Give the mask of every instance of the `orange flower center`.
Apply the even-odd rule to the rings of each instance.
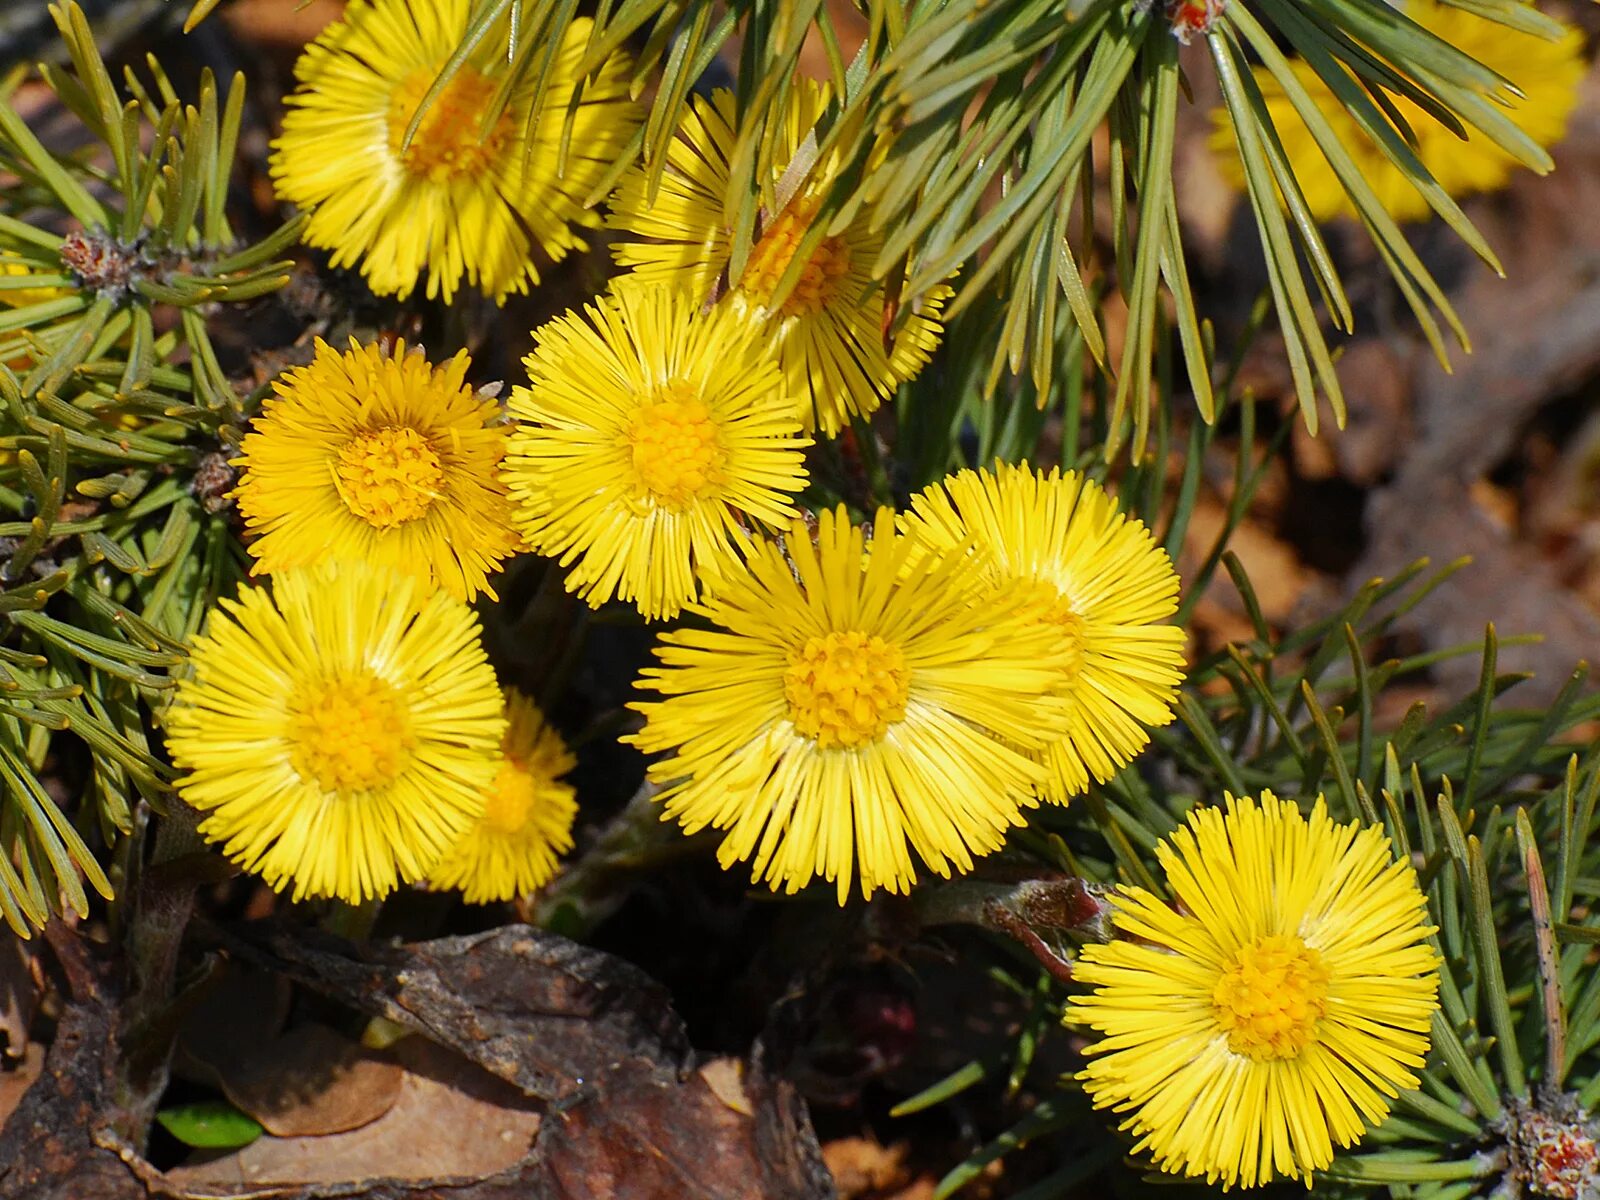
[[[459,177],[481,175],[503,156],[513,133],[508,115],[502,114],[485,138],[479,139],[483,121],[498,84],[471,67],[463,66],[428,107],[409,145],[402,150],[405,132],[440,70],[430,65],[411,72],[392,95],[388,112],[388,147],[409,174],[436,183],[447,183]]]
[[[376,528],[386,529],[421,517],[440,493],[444,478],[439,457],[422,433],[408,427],[391,427],[356,437],[340,449],[335,471],[338,492],[350,511]]]
[[[796,199],[771,220],[750,253],[738,287],[761,305],[768,308],[779,283],[794,258],[803,237],[815,219],[819,205],[817,201]],[[825,237],[807,260],[795,285],[779,311],[785,317],[818,313],[837,295],[840,282],[849,272],[851,261],[849,249],[842,237]]]
[[[333,793],[361,792],[385,786],[397,778],[408,762],[413,740],[408,709],[400,693],[390,684],[368,673],[326,679],[302,692],[290,705],[289,735],[292,765],[301,778]]]
[[[502,761],[488,797],[483,822],[491,831],[507,836],[517,834],[527,825],[537,799],[534,777],[524,764],[508,757]]]
[[[1085,641],[1085,623],[1067,598],[1054,583],[1041,579],[1035,579],[1018,584],[1018,590],[1026,596],[1022,612],[1034,619],[1056,627],[1067,643],[1068,653],[1067,672],[1075,678],[1082,663]]]
[[[1218,1023],[1227,1034],[1230,1050],[1257,1061],[1293,1058],[1315,1040],[1317,1021],[1325,1012],[1330,975],[1319,954],[1296,936],[1269,935],[1241,948],[1226,966],[1213,991],[1213,1006]]]
[[[679,512],[722,482],[728,455],[722,443],[721,428],[710,407],[685,384],[680,382],[669,385],[661,398],[642,405],[631,414],[626,430],[626,440],[638,488],[666,508]]]
[[[877,636],[849,630],[811,637],[804,645],[791,652],[783,680],[792,723],[798,732],[816,742],[821,749],[853,748],[876,740],[905,715],[909,692],[910,675],[901,648]]]

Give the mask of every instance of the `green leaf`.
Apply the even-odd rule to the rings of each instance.
[[[224,1100],[209,1100],[163,1109],[156,1114],[156,1119],[161,1126],[185,1145],[199,1149],[236,1149],[249,1145],[264,1133],[263,1127],[254,1119]]]

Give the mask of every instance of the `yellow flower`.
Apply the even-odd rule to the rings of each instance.
[[[992,592],[969,556],[928,556],[910,562],[912,543],[896,533],[891,510],[879,510],[869,540],[840,510],[822,513],[814,541],[804,522],[793,524],[784,547],[764,540],[747,545],[745,570],[728,574],[708,600],[691,608],[721,628],[683,628],[662,634],[656,653],[662,666],[646,669],[639,685],[666,698],[634,705],[647,719],[632,741],[648,752],[671,751],[650,767],[650,777],[663,783],[666,812],[692,833],[708,826],[728,831],[718,854],[723,866],[753,859],[753,876],[793,893],[819,875],[834,883],[842,905],[857,873],[862,893],[907,891],[915,876],[912,851],[938,875],[970,869],[973,857],[999,848],[1007,828],[1020,824],[1043,770],[1007,743],[1040,746],[1061,721],[1062,702],[1051,698],[1066,663],[1058,636],[1018,615],[1015,604]]]
[[[37,287],[33,288],[0,288],[0,303],[12,308],[21,308],[62,298],[70,294],[70,289],[63,287]],[[0,261],[0,276],[16,278],[21,276],[46,274],[45,268],[36,264],[19,261]]]
[[[485,812],[468,834],[450,851],[429,878],[435,887],[460,890],[469,904],[511,900],[543,886],[555,873],[558,855],[572,849],[571,828],[577,809],[572,786],[558,781],[576,762],[557,731],[546,726],[543,714],[530,698],[514,690],[506,691],[505,708],[509,723],[502,744],[503,758],[488,793]]]
[[[703,315],[689,296],[666,286],[625,282],[584,311],[556,318],[535,333],[535,348],[525,361],[531,386],[514,389],[509,409],[519,421],[503,471],[516,506],[515,519],[532,548],[571,566],[566,585],[596,607],[615,595],[636,604],[648,619],[672,616],[734,558],[748,519],[783,525],[796,513],[790,500],[807,482],[802,453],[807,446],[778,368],[766,352],[758,324],[722,305]]]
[[[1333,824],[1319,796],[1308,820],[1295,805],[1263,791],[1260,800],[1227,798],[1227,811],[1204,807],[1157,849],[1175,904],[1137,887],[1123,888],[1114,898],[1114,922],[1127,937],[1083,949],[1073,974],[1094,990],[1070,1003],[1065,1018],[1103,1034],[1081,1079],[1094,1104],[1129,1114],[1123,1122],[1164,1171],[1249,1187],[1283,1176],[1305,1179],[1332,1162],[1334,1143],[1349,1148],[1386,1115],[1399,1090],[1417,1087],[1437,1003],[1437,957],[1424,941],[1433,930],[1412,868],[1396,860],[1382,828]]]
[[[463,380],[470,363],[464,352],[438,368],[400,342],[393,354],[355,343],[343,354],[318,340],[312,364],[286,373],[242,442],[241,477],[235,495],[249,528],[260,535],[248,546],[257,559],[255,571],[271,573],[332,558],[392,566],[435,581],[453,595],[468,600],[480,592],[495,595],[487,580],[519,546],[505,487],[498,473],[510,433],[493,401],[478,396]]]
[[[1108,781],[1149,742],[1148,728],[1168,724],[1183,671],[1183,632],[1162,622],[1177,610],[1179,581],[1169,559],[1140,521],[1127,519],[1104,489],[1074,472],[1036,473],[1028,468],[999,464],[994,472],[965,470],[915,496],[900,525],[910,537],[941,552],[972,544],[996,587],[1028,597],[1034,619],[1063,633],[1071,649],[1070,667],[1058,694],[1068,702],[1066,721],[1044,750],[1033,755],[1049,769],[1042,796],[1058,803],[1086,790],[1090,778]]]
[[[500,691],[479,643],[479,620],[466,604],[410,576],[367,563],[326,563],[275,574],[272,589],[246,588],[237,601],[223,600],[191,647],[192,677],[180,681],[166,719],[168,750],[183,774],[176,787],[184,801],[206,814],[199,832],[278,891],[292,887],[292,898],[334,896],[355,904],[425,877],[480,816],[499,761],[498,747],[505,728]]]
[[[949,291],[940,289],[900,329],[891,354],[884,349],[885,286],[869,273],[885,238],[869,229],[868,215],[860,215],[838,234],[824,238],[804,267],[797,285],[775,312],[769,303],[837,170],[837,163],[818,164],[776,214],[764,214],[760,234],[738,279],[730,282],[732,303],[758,311],[769,323],[789,386],[808,429],[819,427],[831,437],[856,414],[868,415],[926,364],[940,337],[939,311]],[[643,169],[630,169],[612,201],[611,225],[652,241],[622,242],[613,247],[620,263],[647,277],[690,287],[698,298],[710,296],[729,266],[732,233],[724,221],[734,139],[732,94],[718,90],[709,101],[694,96],[672,147],[657,196],[650,198]],[[791,86],[768,175],[776,186],[827,104],[827,92],[814,81],[799,79]]]
[[[1420,0],[1409,0],[1402,8],[1417,23],[1518,86],[1526,96],[1509,115],[1531,139],[1546,149],[1563,138],[1585,68],[1583,34],[1574,28],[1554,42],[1488,20],[1463,9]],[[1457,198],[1504,187],[1519,163],[1469,124],[1465,141],[1402,94],[1384,93],[1417,137],[1416,155],[1447,194]],[[1423,196],[1357,124],[1342,103],[1304,60],[1291,60],[1294,75],[1326,117],[1343,146],[1385,210],[1398,221],[1426,219],[1433,212]],[[1253,69],[1270,117],[1311,211],[1318,221],[1357,213],[1347,193],[1280,84],[1264,66]],[[1229,115],[1221,108],[1215,112],[1211,142],[1223,174],[1236,189],[1245,185]]]
[[[627,95],[627,63],[612,55],[582,87],[562,169],[563,130],[592,26],[586,18],[573,21],[555,53],[531,145],[526,135],[539,71],[527,71],[486,133],[482,128],[505,78],[505,33],[492,31],[429,107],[409,145],[402,148],[405,132],[439,71],[465,39],[473,0],[351,0],[342,20],[328,27],[306,51],[295,68],[300,88],[286,99],[288,111],[270,162],[280,196],[313,212],[304,237],[309,244],[333,251],[332,265],[359,265],[373,291],[406,298],[427,270],[426,296],[449,302],[463,278],[497,302],[539,280],[533,257],[536,247],[554,260],[584,246],[571,227],[599,224],[581,204],[625,146],[638,121]]]
[[[0,288],[0,305],[15,309],[44,303],[68,296],[71,290],[64,287],[29,288]],[[0,363],[19,374],[27,373],[35,364],[34,354],[22,337],[11,335],[18,348],[14,353],[0,357]],[[16,277],[47,274],[50,270],[41,264],[18,261],[0,261],[0,277]],[[14,451],[0,450],[0,465],[7,465],[14,461]]]

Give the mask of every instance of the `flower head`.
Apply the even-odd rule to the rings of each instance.
[[[576,762],[558,732],[546,725],[544,715],[529,697],[510,689],[504,698],[508,724],[502,745],[503,757],[488,794],[484,815],[429,876],[435,887],[461,890],[469,904],[511,900],[543,886],[555,873],[558,855],[572,849],[571,828],[577,809],[573,787],[558,781]]]
[[[515,520],[533,549],[573,565],[566,584],[596,607],[613,596],[634,602],[649,619],[671,616],[733,560],[748,519],[783,525],[796,513],[790,500],[805,485],[804,438],[776,363],[765,353],[759,324],[722,305],[702,315],[693,299],[671,287],[624,282],[583,312],[558,317],[541,328],[526,363],[531,385],[515,389],[509,406],[518,423],[503,472],[516,505]]]
[[[1176,905],[1137,887],[1123,888],[1114,896],[1115,924],[1127,937],[1084,948],[1074,971],[1093,990],[1070,1003],[1066,1018],[1103,1034],[1081,1079],[1096,1105],[1129,1113],[1124,1122],[1165,1171],[1252,1187],[1281,1176],[1305,1178],[1332,1163],[1334,1143],[1347,1148],[1384,1117],[1400,1089],[1417,1087],[1437,1003],[1437,957],[1429,946],[1426,902],[1410,866],[1396,860],[1382,828],[1333,824],[1319,796],[1308,820],[1297,806],[1263,791],[1260,800],[1228,798],[1226,809],[1201,808],[1157,850]]]
[[[250,545],[257,571],[269,573],[334,557],[401,568],[436,581],[454,596],[470,599],[480,592],[494,593],[487,580],[518,547],[505,486],[497,475],[509,432],[495,403],[476,394],[463,380],[470,362],[464,352],[438,368],[401,343],[392,355],[373,345],[340,353],[319,340],[312,364],[286,373],[242,442],[241,477],[235,495],[248,526],[259,535]]]
[[[598,224],[582,203],[625,146],[638,120],[627,94],[627,63],[613,55],[586,81],[579,77],[592,22],[574,19],[555,50],[539,111],[531,107],[542,71],[525,71],[498,116],[484,129],[505,78],[506,66],[491,50],[506,41],[491,34],[431,102],[408,145],[404,136],[441,69],[465,40],[475,5],[469,0],[352,0],[343,15],[310,45],[295,68],[300,88],[286,99],[288,111],[270,166],[282,197],[312,211],[304,240],[332,252],[334,266],[358,265],[375,292],[407,298],[427,272],[426,294],[449,302],[463,279],[497,301],[539,279],[532,255],[536,247],[554,260],[583,245],[572,227]],[[579,95],[565,154],[562,149],[568,110],[576,90]]]
[[[1099,485],[1073,472],[1036,472],[1025,466],[997,465],[994,472],[965,470],[918,494],[901,520],[902,529],[914,540],[942,553],[970,543],[994,586],[1026,597],[1033,620],[1058,631],[1070,645],[1070,664],[1058,694],[1067,701],[1065,722],[1046,747],[1032,754],[1049,769],[1041,794],[1058,803],[1085,791],[1091,778],[1106,782],[1147,744],[1150,728],[1168,723],[1183,670],[1183,631],[1161,623],[1177,610],[1179,580],[1168,558],[1141,522],[1127,518]]]
[[[737,280],[729,280],[731,303],[756,311],[770,326],[792,397],[800,404],[805,425],[833,435],[856,414],[868,415],[926,364],[941,335],[938,313],[948,292],[941,290],[927,298],[922,310],[905,321],[890,352],[884,347],[885,293],[870,271],[884,244],[883,233],[870,230],[868,215],[857,216],[843,230],[822,239],[802,269],[797,284],[782,303],[774,307],[775,292],[805,235],[817,221],[821,203],[839,167],[826,160],[815,165],[777,211],[764,212],[760,233]],[[733,96],[718,90],[709,101],[694,96],[672,146],[658,192],[652,197],[643,168],[630,169],[612,202],[611,225],[650,241],[624,241],[613,247],[619,261],[645,277],[670,281],[703,298],[711,294],[730,265],[733,238],[724,218],[735,136]],[[776,193],[826,105],[828,93],[816,82],[800,79],[790,88],[768,171]]]
[[[366,563],[329,563],[277,573],[271,590],[247,587],[236,601],[223,600],[191,647],[192,677],[180,681],[166,720],[168,750],[184,773],[176,787],[184,801],[206,814],[199,831],[247,870],[259,873],[274,889],[292,888],[292,897],[333,896],[353,903],[387,894],[403,883],[422,879],[483,812],[505,726],[500,692],[480,645],[478,619],[467,605],[413,577]]]
[[[895,532],[891,511],[880,510],[869,540],[840,510],[822,513],[814,540],[803,522],[795,522],[784,546],[761,540],[745,546],[745,569],[728,573],[708,600],[690,607],[720,628],[683,628],[660,635],[658,667],[644,670],[640,686],[666,698],[634,705],[647,721],[631,740],[647,751],[671,751],[649,769],[670,814],[691,833],[708,826],[728,831],[718,855],[724,866],[753,859],[754,876],[793,893],[819,875],[835,883],[842,904],[857,874],[862,892],[907,890],[914,878],[913,852],[937,874],[969,869],[974,855],[997,850],[1008,827],[1019,824],[1043,771],[1010,744],[1040,746],[1062,717],[1055,693],[1066,658],[1059,637],[1019,616],[1013,603],[993,593],[967,555],[924,556],[913,564],[911,543]]]
[[[1557,42],[1509,28],[1465,9],[1424,0],[1408,0],[1400,6],[1411,19],[1519,87],[1525,96],[1509,117],[1542,148],[1552,146],[1563,137],[1586,68],[1583,33],[1572,28]],[[1457,198],[1504,187],[1519,163],[1480,131],[1467,124],[1464,139],[1404,95],[1386,91],[1386,99],[1416,134],[1415,154],[1447,194]],[[1344,104],[1305,60],[1291,61],[1294,76],[1317,105],[1384,209],[1398,221],[1422,220],[1432,213],[1427,201],[1376,143],[1363,132]],[[1270,118],[1313,215],[1319,220],[1357,213],[1348,194],[1282,86],[1265,66],[1253,69]],[[1215,112],[1212,140],[1223,174],[1236,189],[1244,186],[1243,165],[1235,152],[1232,124],[1225,110]]]

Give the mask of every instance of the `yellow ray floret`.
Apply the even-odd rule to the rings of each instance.
[[[1060,696],[1067,702],[1066,721],[1046,748],[1032,753],[1048,768],[1042,796],[1058,803],[1086,790],[1090,780],[1108,781],[1149,742],[1149,729],[1170,723],[1183,668],[1183,631],[1164,623],[1177,609],[1179,580],[1167,556],[1140,521],[1127,519],[1104,489],[1074,472],[1035,472],[1027,467],[998,464],[993,472],[965,470],[916,495],[900,526],[911,538],[939,552],[970,544],[996,587],[1028,598],[1034,621],[1058,630],[1070,643],[1072,659]]]
[[[488,793],[484,814],[430,875],[430,882],[437,888],[459,889],[467,902],[480,904],[511,900],[543,886],[555,873],[558,857],[572,848],[571,830],[577,807],[573,787],[559,780],[576,762],[558,732],[548,726],[536,703],[518,691],[508,689],[505,700],[508,725],[502,744],[503,757]]]
[[[1506,115],[1534,142],[1547,149],[1561,140],[1577,100],[1578,87],[1587,69],[1582,32],[1572,28],[1556,42],[1512,29],[1465,10],[1424,0],[1411,0],[1401,6],[1409,18],[1511,82],[1525,94]],[[1520,163],[1469,124],[1464,140],[1403,94],[1385,94],[1416,136],[1415,155],[1448,195],[1457,198],[1504,187]],[[1398,221],[1426,219],[1432,211],[1427,201],[1379,146],[1363,132],[1349,110],[1307,61],[1291,60],[1292,73],[1323,115],[1384,209]],[[1351,199],[1279,80],[1263,65],[1253,69],[1270,118],[1283,143],[1286,156],[1313,215],[1319,220],[1357,213]],[[1225,178],[1236,188],[1244,187],[1244,174],[1227,111],[1218,109],[1211,141]]]
[[[1102,1034],[1080,1079],[1096,1105],[1129,1114],[1123,1122],[1164,1171],[1249,1187],[1286,1177],[1306,1180],[1383,1119],[1400,1090],[1417,1087],[1437,1003],[1438,958],[1425,940],[1433,931],[1412,867],[1397,860],[1382,828],[1332,822],[1319,796],[1308,819],[1297,806],[1263,791],[1260,800],[1227,798],[1227,809],[1203,808],[1157,849],[1175,904],[1139,888],[1123,888],[1114,898],[1114,924],[1125,937],[1084,948],[1073,973],[1092,990],[1071,1002],[1065,1018]]]
[[[165,720],[168,750],[183,774],[176,787],[184,801],[205,814],[199,831],[245,868],[294,898],[334,896],[354,904],[423,878],[480,817],[500,760],[499,745],[506,726],[499,687],[480,647],[478,618],[465,604],[409,575],[367,564],[327,563],[275,574],[271,591],[254,586],[210,614],[208,631],[191,646],[192,676],[181,681]]]
[[[285,100],[288,111],[271,160],[273,178],[281,197],[313,212],[304,239],[331,252],[334,266],[358,266],[375,292],[408,297],[426,272],[426,296],[449,302],[463,280],[498,302],[538,281],[534,252],[557,259],[584,245],[573,228],[599,224],[582,203],[626,145],[639,118],[627,94],[627,60],[613,54],[585,81],[579,75],[592,24],[587,18],[571,21],[550,63],[525,72],[492,122],[484,127],[506,78],[506,30],[491,31],[429,106],[408,145],[404,136],[440,70],[464,41],[475,5],[469,0],[352,0],[344,14],[309,46],[295,68],[299,88]],[[575,89],[579,95],[564,156],[561,143]],[[537,115],[532,110],[534,90],[542,77],[548,83]]]
[[[740,277],[728,281],[731,302],[761,314],[777,347],[791,395],[801,403],[805,425],[833,436],[857,414],[869,414],[923,368],[942,335],[938,316],[948,290],[938,289],[902,324],[891,350],[885,350],[885,283],[873,279],[871,269],[883,246],[884,234],[872,231],[865,213],[819,243],[801,270],[798,283],[782,302],[774,306],[775,293],[804,236],[817,220],[821,203],[837,172],[837,163],[817,163],[796,188],[786,175],[826,105],[827,91],[813,81],[798,79],[790,89],[767,173],[775,194]],[[612,202],[611,225],[648,241],[622,241],[613,247],[619,262],[645,277],[688,287],[701,299],[711,295],[729,266],[733,242],[725,218],[735,137],[733,95],[718,90],[709,101],[694,96],[669,152],[667,169],[654,196],[642,168],[626,173]]]
[[[672,616],[737,557],[735,547],[750,536],[745,527],[751,520],[783,525],[796,513],[790,499],[805,486],[805,436],[756,322],[723,305],[703,314],[687,294],[669,287],[626,281],[583,311],[556,318],[536,332],[534,350],[525,361],[531,383],[513,392],[509,406],[518,423],[503,472],[515,504],[515,521],[532,548],[573,566],[566,584],[596,607],[614,596],[632,602],[650,619]]]
[[[336,558],[397,567],[437,582],[454,596],[470,599],[480,592],[494,595],[488,579],[521,542],[510,523],[510,504],[499,471],[509,432],[494,401],[479,396],[463,381],[470,362],[464,352],[437,368],[400,342],[393,354],[354,343],[342,354],[318,340],[314,362],[277,380],[235,463],[243,471],[235,495],[249,528],[260,535],[248,544],[260,573]]]
[[[815,535],[796,521],[782,546],[764,541],[747,545],[743,570],[731,570],[708,600],[691,608],[717,627],[662,633],[656,653],[661,665],[644,671],[640,686],[666,698],[635,704],[647,723],[631,740],[648,752],[668,751],[649,771],[662,784],[666,812],[692,833],[707,826],[728,831],[718,854],[723,866],[750,860],[755,877],[793,893],[818,876],[835,884],[841,904],[858,877],[862,893],[908,890],[915,877],[914,855],[939,876],[970,869],[974,857],[998,849],[1008,828],[1020,824],[1044,770],[1013,746],[1041,747],[1063,720],[1059,689],[1069,653],[1058,635],[1021,615],[1017,600],[996,593],[968,554],[920,555],[895,531],[892,511],[881,509],[870,532],[851,525],[843,509],[822,513]]]

